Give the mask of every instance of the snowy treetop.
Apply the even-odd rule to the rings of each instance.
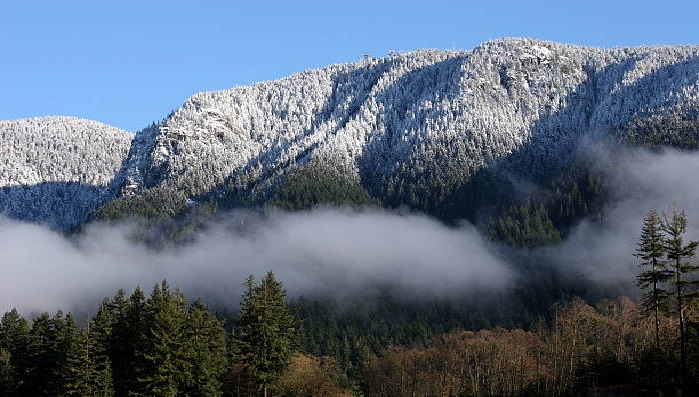
[[[498,161],[534,176],[566,160],[582,135],[606,135],[637,119],[665,112],[696,115],[699,111],[699,46],[664,46],[604,49],[517,38],[488,41],[470,51],[425,50],[401,53],[297,73],[286,78],[195,95],[159,125],[149,126],[135,135],[91,121],[69,118],[41,118],[1,122],[0,185],[5,187],[52,182],[77,182],[98,188],[90,205],[96,205],[118,195],[132,195],[157,185],[179,191],[190,197],[221,189],[235,188],[252,196],[266,194],[284,180],[289,171],[308,164],[321,165],[362,183],[372,194],[383,197],[407,197],[424,191],[447,190],[468,180],[470,176]]]

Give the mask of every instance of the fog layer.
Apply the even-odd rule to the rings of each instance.
[[[661,152],[651,152],[643,150],[627,150],[611,152],[596,146],[590,158],[606,177],[611,197],[603,212],[603,221],[601,225],[585,220],[576,227],[562,244],[554,248],[542,250],[561,268],[573,270],[594,281],[632,281],[638,272],[638,260],[632,255],[636,250],[643,218],[649,209],[656,209],[663,215],[671,204],[685,210],[690,222],[686,238],[699,240],[699,161],[699,153],[668,150]]]
[[[163,278],[181,289],[190,297],[199,296],[234,307],[239,301],[242,283],[248,274],[262,275],[269,270],[275,271],[291,295],[323,294],[341,298],[370,292],[380,286],[389,286],[409,295],[439,297],[469,292],[501,291],[512,286],[513,280],[527,276],[518,273],[516,263],[506,264],[493,245],[486,242],[472,226],[465,223],[459,228],[449,227],[423,215],[402,215],[376,210],[359,211],[337,208],[322,208],[295,213],[277,212],[263,215],[240,211],[229,214],[197,235],[193,243],[174,249],[156,252],[132,241],[130,227],[92,226],[78,237],[70,240],[43,227],[0,219],[0,313],[15,307],[24,312],[66,310],[93,305],[102,297],[113,295],[118,288],[131,289],[139,285],[148,290]],[[632,282],[637,262],[632,255],[639,235],[642,218],[649,207],[664,211],[671,202],[686,210],[691,223],[688,238],[699,238],[699,183],[699,156],[695,153],[630,151],[615,154],[596,149],[593,159],[607,176],[612,198],[604,211],[604,220],[601,225],[583,220],[561,245],[534,251],[543,261],[592,281]]]
[[[248,274],[260,275],[272,269],[292,294],[331,294],[338,297],[370,291],[375,287],[388,285],[411,294],[444,296],[468,289],[489,289],[507,287],[513,272],[494,254],[474,228],[466,224],[459,228],[450,228],[422,215],[397,215],[384,212],[325,208],[305,212],[289,213],[279,212],[262,217],[243,212],[232,213],[224,220],[214,224],[196,237],[196,241],[183,247],[157,253],[129,240],[130,229],[98,226],[89,229],[75,241],[69,241],[60,235],[37,226],[3,220],[0,224],[0,312],[15,307],[23,311],[67,309],[112,293],[118,288],[130,289],[139,284],[147,289],[160,280],[165,279],[179,287],[189,296],[202,295],[219,303],[237,304],[243,282]]]

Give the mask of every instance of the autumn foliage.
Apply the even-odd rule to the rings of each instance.
[[[595,308],[578,299],[558,309],[553,323],[533,331],[496,329],[476,331],[461,331],[447,334],[433,340],[428,348],[392,347],[365,364],[362,380],[362,390],[369,396],[554,396],[568,395],[578,390],[594,389],[613,384],[649,384],[672,381],[672,370],[663,376],[657,361],[665,359],[654,352],[654,328],[652,322],[641,317],[638,306],[627,297],[603,302]],[[670,352],[674,350],[672,331],[676,324],[664,317],[662,321],[663,345]],[[643,370],[655,361],[655,373]]]

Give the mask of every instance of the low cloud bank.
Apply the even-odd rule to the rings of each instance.
[[[131,289],[138,285],[148,290],[163,278],[182,289],[188,297],[200,296],[217,304],[232,306],[238,304],[243,282],[248,274],[261,275],[272,269],[284,283],[291,295],[317,294],[342,298],[369,293],[379,287],[388,286],[408,296],[447,297],[458,294],[502,291],[527,277],[518,273],[516,264],[509,264],[469,223],[457,228],[449,227],[423,215],[402,215],[376,210],[357,211],[339,208],[322,208],[295,213],[279,212],[263,215],[243,211],[233,212],[198,234],[192,244],[158,253],[131,241],[131,227],[93,226],[74,241],[42,227],[0,219],[0,313],[15,307],[26,313],[94,307],[102,296],[111,296],[119,288]],[[561,245],[532,251],[544,262],[594,282],[632,282],[638,264],[633,256],[643,216],[650,207],[664,211],[671,202],[686,210],[690,220],[689,239],[699,239],[699,154],[670,151],[658,153],[636,150],[612,154],[596,148],[595,162],[609,178],[612,198],[604,211],[604,221],[601,225],[583,220]]]
[[[584,220],[576,227],[562,244],[553,248],[543,250],[548,258],[562,268],[576,271],[593,281],[612,282],[633,282],[634,275],[638,273],[638,260],[633,257],[639,238],[643,218],[648,210],[652,208],[662,213],[667,211],[669,205],[674,205],[685,210],[689,220],[687,239],[699,239],[699,152],[681,152],[667,149],[661,152],[651,152],[643,150],[631,150],[611,152],[595,146],[591,155],[597,165],[608,179],[611,199],[603,211],[603,221],[601,225]]]
[[[129,240],[129,227],[93,226],[76,241],[69,241],[60,235],[38,226],[4,220],[0,224],[0,312],[15,307],[25,312],[63,309],[67,310],[123,288],[129,289],[139,285],[147,289],[163,278],[180,287],[189,296],[202,296],[224,303],[236,304],[240,297],[241,285],[248,274],[260,275],[269,270],[274,270],[291,294],[329,294],[339,297],[363,293],[375,287],[389,285],[409,294],[443,296],[471,290],[502,288],[508,285],[514,274],[499,258],[472,226],[465,224],[459,228],[450,228],[422,215],[397,215],[384,212],[325,208],[295,213],[278,212],[264,217],[244,212],[235,212],[198,235],[193,243],[179,248],[157,253]]]

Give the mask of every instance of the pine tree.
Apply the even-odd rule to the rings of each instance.
[[[0,347],[0,395],[9,397],[13,397],[17,395],[17,390],[15,376],[15,370],[11,362],[11,356],[9,351],[3,347]]]
[[[20,376],[20,395],[29,396],[35,396],[48,395],[45,392],[45,384],[51,377],[51,355],[49,349],[51,328],[50,323],[51,319],[48,313],[43,313],[34,320],[27,341],[25,353],[26,355],[26,360],[23,365],[23,370]]]
[[[144,365],[140,369],[138,379],[142,386],[140,394],[145,396],[164,397],[174,397],[179,395],[187,379],[191,379],[191,363],[186,359],[185,350],[186,302],[184,296],[177,290],[171,291],[167,282],[163,281],[160,285],[156,285],[146,305],[145,327],[142,356]]]
[[[112,397],[114,392],[112,362],[110,356],[110,350],[112,338],[114,322],[114,318],[110,309],[111,302],[106,298],[100,306],[97,313],[92,319],[88,329],[88,334],[94,345],[94,350],[93,355],[94,359],[93,378],[92,377],[94,391],[96,396],[105,397]]]
[[[26,363],[26,347],[29,335],[30,328],[26,320],[18,313],[16,309],[12,310],[4,314],[0,320],[0,395],[11,397],[17,395],[19,389],[23,381],[22,376],[17,376],[24,372],[24,368]]]
[[[74,345],[77,335],[77,326],[70,314],[66,316],[60,311],[52,318],[46,313],[39,316],[33,322],[26,347],[26,361],[23,366],[20,383],[20,395],[41,397],[42,396],[64,396],[67,377],[66,366],[68,353]]]
[[[675,313],[679,318],[680,352],[681,356],[680,379],[683,384],[686,379],[687,373],[688,345],[687,312],[694,294],[690,290],[695,281],[690,281],[686,276],[690,273],[695,272],[699,267],[690,263],[688,259],[694,256],[699,242],[691,241],[685,244],[684,235],[687,229],[687,217],[683,211],[673,206],[665,216],[663,230],[667,235],[665,246],[672,273],[674,288]]]
[[[109,323],[108,301],[104,301],[97,314],[93,320],[88,319],[80,329],[76,339],[68,353],[67,360],[64,370],[66,374],[65,383],[65,394],[69,396],[92,397],[112,397],[114,394],[111,365],[107,351],[110,328]]]
[[[207,306],[200,300],[196,300],[189,311],[186,326],[186,357],[191,364],[191,378],[187,380],[187,396],[218,397],[222,395],[222,380],[227,368],[226,347],[226,333],[222,321],[218,320],[214,314],[209,311]]]
[[[68,354],[66,364],[63,370],[67,372],[65,384],[65,393],[68,396],[85,397],[112,397],[114,393],[113,391],[111,366],[107,357],[100,351],[100,347],[96,341],[90,322],[87,320],[81,328],[76,341]]]
[[[111,315],[113,323],[110,341],[108,348],[113,374],[115,397],[127,397],[139,390],[140,384],[137,378],[137,369],[142,368],[142,356],[137,353],[137,349],[141,344],[144,330],[145,298],[142,288],[137,288],[127,300],[124,290],[119,290],[109,305]]]
[[[670,280],[672,273],[668,270],[664,259],[666,251],[662,220],[656,210],[651,209],[647,213],[643,221],[640,240],[635,255],[642,261],[640,266],[644,269],[637,277],[637,284],[641,289],[646,290],[642,297],[641,304],[646,315],[653,315],[654,320],[656,348],[660,348],[660,311],[667,311],[668,299],[668,292],[662,288],[663,284]]]
[[[70,355],[78,348],[80,341],[80,332],[72,314],[64,315],[59,311],[52,321],[54,329],[55,335],[51,342],[51,349],[53,356],[52,368],[53,376],[53,382],[49,389],[55,395],[67,395],[67,385],[71,378],[69,361]]]
[[[234,330],[233,343],[236,355],[235,360],[243,369],[244,373],[253,379],[265,397],[267,396],[269,387],[281,374],[288,365],[296,345],[297,329],[294,319],[284,299],[286,295],[281,282],[277,281],[271,271],[265,277],[258,286],[254,286],[254,276],[250,276],[245,283],[246,287]]]

